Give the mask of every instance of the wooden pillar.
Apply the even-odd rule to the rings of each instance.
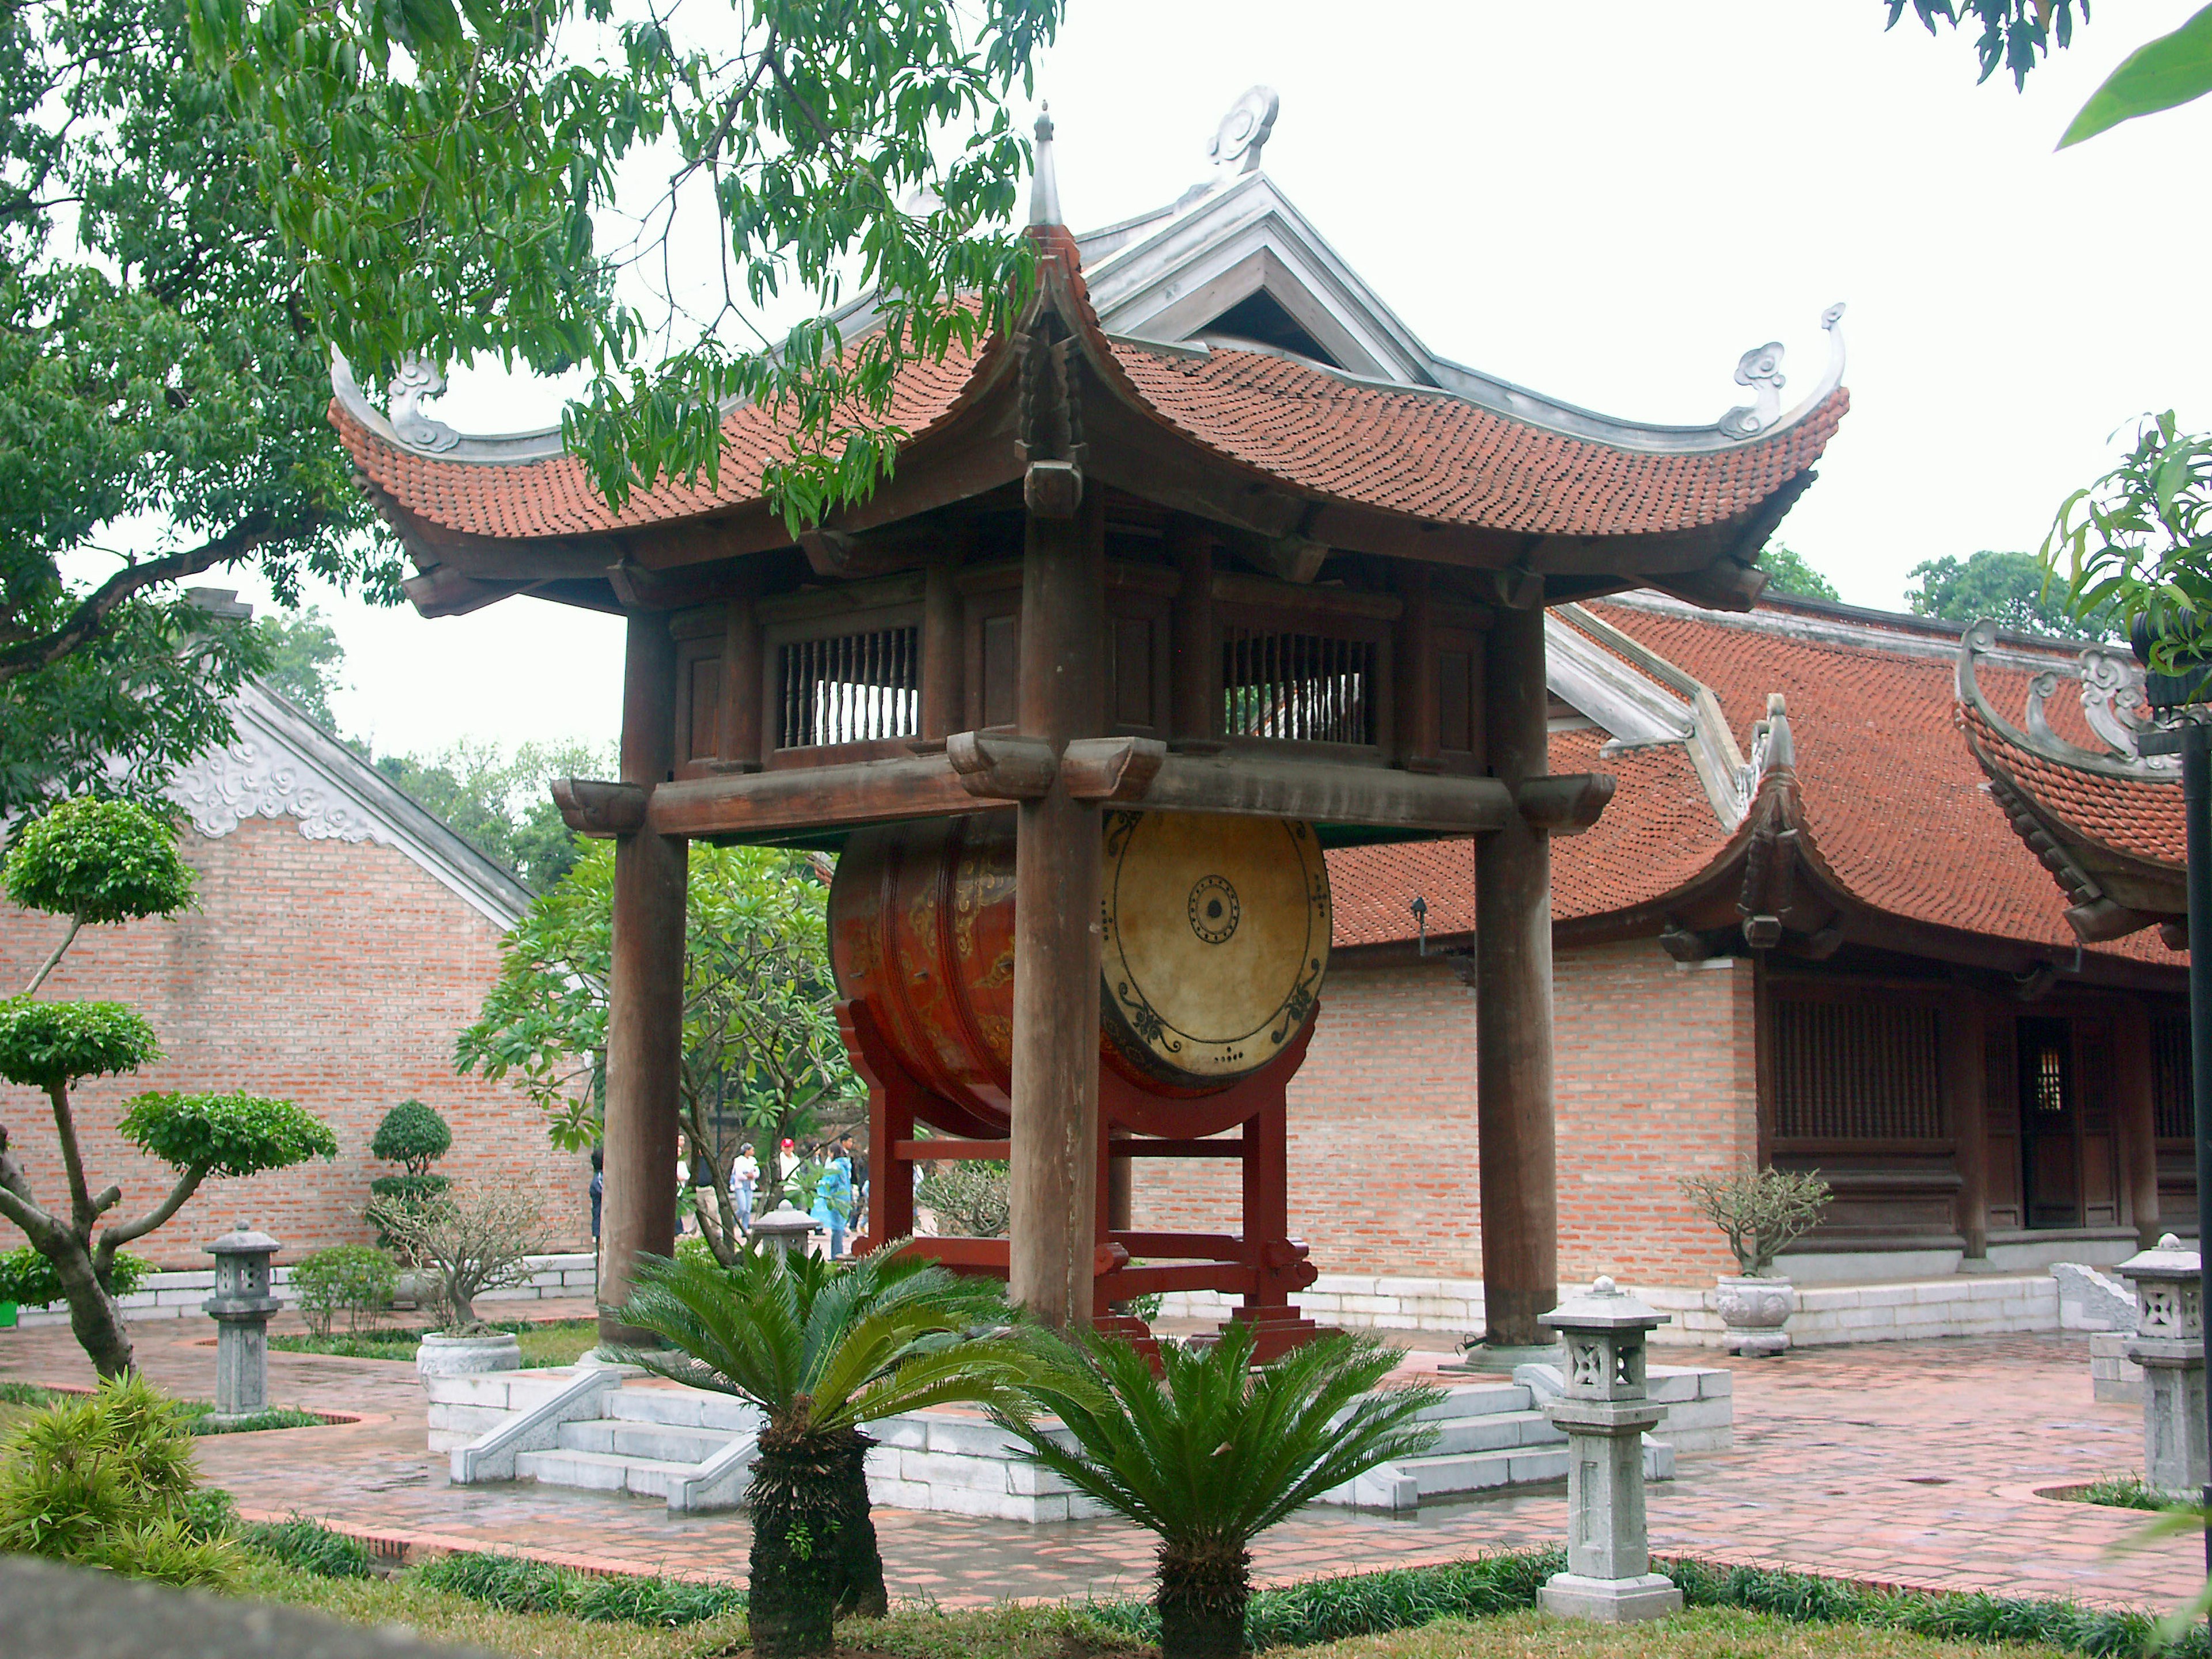
[[[1180,584],[1173,613],[1172,733],[1176,739],[1206,741],[1218,735],[1221,721],[1220,651],[1214,621],[1212,591],[1212,544],[1211,533],[1198,521],[1176,515],[1168,521],[1166,545],[1179,567]]]
[[[921,736],[926,740],[941,740],[961,728],[964,705],[963,673],[965,652],[962,599],[955,580],[960,556],[957,550],[932,559],[926,568],[921,649]]]
[[[1399,758],[1411,770],[1433,770],[1440,765],[1439,703],[1437,682],[1431,575],[1427,565],[1409,562],[1402,566],[1398,586],[1405,606],[1398,627],[1397,653],[1398,688],[1396,727]]]
[[[727,604],[725,629],[721,759],[735,766],[758,767],[765,763],[763,724],[763,678],[761,632],[754,614],[752,594],[748,587],[732,594]]]
[[[617,838],[613,899],[605,1111],[599,1327],[603,1340],[633,1343],[653,1340],[627,1327],[610,1310],[628,1300],[635,1259],[641,1253],[673,1254],[688,842],[641,831]],[[668,777],[672,761],[677,650],[664,613],[645,613],[629,617],[620,770],[622,780],[651,789]]]
[[[2152,1249],[2163,1229],[2158,1182],[2158,1156],[2151,1030],[2148,1009],[2138,998],[2130,997],[2118,1004],[2114,1022],[2117,1110],[2121,1160],[2130,1200],[2131,1219],[2142,1249]]]
[[[1019,805],[1016,863],[1010,1196],[1010,1296],[1043,1324],[1065,1329],[1091,1321],[1099,1167],[1098,1074],[1102,829],[1097,808],[1072,799],[1059,780],[1044,797]],[[1105,615],[1103,494],[1094,481],[1073,519],[1028,518],[1025,547],[1018,705],[1020,732],[1062,748],[1070,739],[1103,732],[1101,623]]]
[[[1495,1346],[1539,1346],[1551,1338],[1535,1322],[1557,1302],[1557,1212],[1554,1155],[1551,907],[1547,836],[1516,818],[1476,842],[1476,967],[1480,1223],[1487,1344]],[[1500,609],[1488,639],[1485,670],[1485,738],[1490,773],[1512,787],[1547,772],[1547,714],[1543,610],[1540,603],[1524,610]]]
[[[1990,1158],[1987,1129],[1986,1034],[1983,1006],[1974,995],[1963,993],[1948,1000],[1941,1012],[1942,1070],[1944,1101],[1961,1184],[1958,1224],[1965,1242],[1966,1260],[1986,1261],[1990,1194]]]

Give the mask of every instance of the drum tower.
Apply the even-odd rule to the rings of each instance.
[[[341,372],[332,415],[368,489],[421,568],[407,592],[424,615],[453,615],[518,595],[618,611],[628,619],[620,778],[556,787],[571,826],[617,842],[606,1105],[602,1304],[621,1304],[636,1254],[672,1248],[686,848],[695,839],[840,849],[831,927],[845,1030],[871,1093],[874,1243],[908,1230],[914,1159],[1003,1156],[1012,1168],[1009,1237],[916,1242],[958,1267],[1006,1273],[1013,1294],[1048,1323],[1081,1325],[1146,1291],[1205,1286],[1237,1293],[1272,1349],[1301,1331],[1289,1297],[1312,1278],[1285,1182],[1285,1085],[1325,1022],[1329,848],[1385,839],[1463,838],[1474,891],[1479,1100],[1439,1105],[1479,1114],[1483,1273],[1492,1341],[1533,1345],[1556,1297],[1548,839],[1595,821],[1611,778],[1549,774],[1543,605],[1647,585],[1712,606],[1747,609],[1765,581],[1755,560],[1844,415],[1839,340],[1813,395],[1784,413],[1778,344],[1745,353],[1735,376],[1754,401],[1696,429],[1611,421],[1428,353],[1257,169],[1275,100],[1256,88],[1222,125],[1212,179],[1169,208],[1081,239],[1064,228],[1042,121],[1031,216],[1039,283],[1013,327],[905,380],[890,417],[910,434],[876,494],[793,537],[759,488],[781,437],[767,411],[732,408],[718,486],[659,483],[610,513],[553,433],[470,439],[428,417],[411,392],[380,413]],[[1233,1158],[1242,1168],[1243,1213],[1200,1235],[1134,1230],[1124,1194],[1164,1159]],[[870,325],[865,300],[842,320],[849,337]]]

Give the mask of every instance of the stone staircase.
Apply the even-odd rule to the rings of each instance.
[[[729,1396],[665,1384],[613,1367],[429,1378],[431,1449],[448,1451],[455,1484],[511,1480],[661,1499],[672,1513],[732,1509],[741,1499],[752,1461],[758,1413]],[[1380,1468],[1322,1497],[1322,1503],[1405,1512],[1431,1502],[1562,1480],[1568,1471],[1565,1437],[1545,1419],[1540,1406],[1559,1389],[1551,1367],[1522,1365],[1512,1377],[1451,1382],[1448,1397],[1422,1415],[1439,1429],[1438,1443],[1424,1455]],[[870,1496],[878,1505],[1039,1522],[1095,1516],[1096,1506],[1020,1456],[1013,1439],[977,1413],[943,1407],[892,1420],[872,1431],[881,1443],[869,1455]],[[1645,1436],[1646,1478],[1672,1479],[1676,1449],[1721,1449],[1732,1443],[1732,1403],[1727,1371],[1654,1366],[1650,1389],[1670,1410],[1657,1437]]]

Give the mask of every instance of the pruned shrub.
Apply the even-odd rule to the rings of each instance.
[[[185,1413],[134,1375],[106,1382],[92,1396],[51,1407],[24,1423],[8,1444],[0,1471],[0,1550],[97,1566],[177,1585],[218,1586],[228,1583],[235,1566],[235,1547],[208,1530],[208,1511],[199,1498]]]
[[[1760,1278],[1768,1275],[1780,1250],[1815,1228],[1832,1197],[1830,1187],[1817,1173],[1759,1169],[1747,1163],[1723,1174],[1680,1176],[1677,1184],[1702,1215],[1722,1231],[1744,1277]]]
[[[988,1238],[1005,1236],[1009,1225],[1009,1166],[1001,1161],[969,1159],[939,1161],[924,1177],[915,1194],[918,1201],[938,1215],[941,1231],[950,1236]]]
[[[424,1205],[444,1195],[450,1188],[449,1177],[430,1172],[430,1164],[449,1150],[453,1140],[449,1127],[438,1112],[411,1098],[387,1111],[371,1139],[370,1151],[375,1158],[400,1164],[403,1173],[373,1178],[368,1218],[378,1230],[378,1247],[386,1249],[399,1248],[399,1240],[386,1219],[392,1214]]]
[[[363,1319],[390,1305],[397,1284],[397,1266],[384,1251],[367,1245],[336,1246],[311,1253],[292,1268],[290,1277],[302,1316],[316,1336],[327,1338],[339,1313],[345,1314],[349,1329],[358,1328]]]
[[[472,1302],[485,1292],[524,1283],[532,1273],[527,1258],[539,1249],[542,1213],[536,1200],[525,1193],[483,1185],[462,1188],[423,1202],[392,1207],[373,1204],[371,1218],[389,1231],[399,1250],[434,1277],[437,1295],[447,1310],[447,1334],[471,1334],[479,1328]]]
[[[63,1302],[65,1292],[52,1262],[34,1248],[26,1244],[0,1255],[0,1302],[15,1302],[28,1309]],[[154,1267],[146,1259],[120,1251],[113,1258],[103,1285],[112,1297],[121,1297],[133,1293]]]

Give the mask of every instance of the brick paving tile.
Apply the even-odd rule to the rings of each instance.
[[[1772,1363],[1735,1362],[1736,1448],[1680,1456],[1678,1480],[1650,1489],[1654,1548],[1716,1560],[1787,1567],[1891,1583],[2147,1607],[2178,1601],[2200,1581],[2201,1545],[2187,1537],[2112,1554],[2142,1522],[2134,1513],[2040,1498],[2034,1491],[2141,1468],[2139,1412],[2091,1400],[2085,1338],[2040,1335],[1812,1349]],[[358,1415],[356,1423],[203,1441],[202,1469],[251,1513],[307,1512],[398,1547],[507,1547],[602,1570],[742,1577],[749,1532],[739,1515],[671,1517],[658,1502],[514,1485],[455,1488],[423,1443],[423,1401],[410,1366],[272,1352],[272,1400]],[[880,1509],[874,1515],[894,1592],[959,1606],[1005,1599],[1142,1594],[1152,1565],[1146,1536],[1112,1520],[1036,1527],[975,1518]],[[1264,1583],[1541,1546],[1563,1536],[1565,1492],[1559,1487],[1430,1507],[1409,1520],[1319,1508],[1296,1516],[1260,1540],[1255,1569]],[[176,1392],[204,1395],[213,1382],[212,1324],[193,1319],[136,1325],[140,1361],[154,1381]],[[90,1373],[64,1327],[0,1333],[0,1378],[81,1385]],[[532,1313],[569,1316],[582,1310],[548,1303]],[[1433,1352],[1438,1339],[1405,1339]]]

